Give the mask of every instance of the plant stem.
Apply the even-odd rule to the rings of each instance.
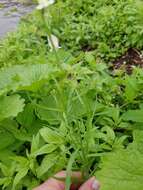
[[[42,9],[41,13],[44,24],[46,27],[46,29],[48,34],[48,38],[52,46],[53,51],[55,55],[57,61],[57,65],[60,66],[61,69],[60,59],[59,59],[56,48],[55,47],[53,41],[51,37],[52,34],[50,28],[49,30],[49,26],[47,26],[47,23],[45,17],[45,9]]]

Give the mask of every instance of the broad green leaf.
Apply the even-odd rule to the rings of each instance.
[[[15,139],[17,139],[21,141],[31,141],[32,137],[28,134],[26,130],[23,129],[25,128],[18,129],[18,125],[17,125],[16,121],[15,121],[11,119],[6,119],[2,121],[1,120],[0,127],[5,131],[7,131],[15,137]]]
[[[125,80],[125,93],[124,94],[127,100],[131,102],[132,101],[133,101],[137,94],[139,88],[138,84],[138,80],[133,76],[127,76]]]
[[[40,130],[40,133],[42,137],[45,141],[46,142],[52,144],[58,144],[56,145],[60,144],[59,145],[63,143],[64,142],[64,138],[59,134],[61,133],[58,133],[58,132],[47,127],[43,128]]]
[[[0,160],[5,164],[9,163],[11,165],[12,164],[11,161],[11,157],[15,156],[15,155],[11,150],[7,149],[4,149],[0,151]]]
[[[24,100],[22,99],[21,98],[19,95],[12,95],[10,96],[1,96],[0,99],[0,121],[1,121],[6,118],[12,117],[16,117],[18,113],[23,111],[24,105]]]
[[[53,96],[53,95],[48,96],[41,101],[37,106],[37,109],[36,109],[38,117],[43,120],[47,121],[51,124],[59,124],[63,118],[63,113],[66,113],[66,115],[70,121],[81,117],[85,115],[93,112],[95,105],[96,102],[93,102],[93,100],[86,97],[80,97],[79,93],[78,95],[76,95],[70,96],[69,93],[71,89],[69,89],[69,92],[62,92],[64,101],[60,98],[59,97],[58,93]]]
[[[43,99],[42,100],[39,104],[38,106],[37,104],[37,108],[36,110],[38,115],[41,120],[43,120],[47,121],[51,124],[57,124],[61,121],[62,117],[62,115],[60,107],[59,103],[60,101],[57,102],[56,100],[57,99],[53,97],[55,96],[50,95]]]
[[[122,115],[122,119],[126,121],[141,122],[143,122],[143,110],[142,109],[140,110],[129,110]]]
[[[12,145],[15,141],[16,140],[13,135],[12,136],[9,132],[5,131],[0,131],[0,150],[1,150],[9,146],[10,145]]]
[[[72,98],[74,99],[70,101],[70,105],[68,109],[69,109],[68,112],[69,121],[70,120],[74,120],[78,118],[82,117],[87,114],[91,114],[93,112],[94,108],[96,102],[93,102],[92,99],[87,98],[86,96],[84,97],[80,97],[79,93],[75,98]]]
[[[15,91],[16,90],[22,88],[20,89],[35,90],[41,85],[41,83],[43,80],[48,78],[50,74],[52,74],[57,71],[56,67],[53,68],[52,66],[45,64],[36,64],[34,65],[16,65],[12,67],[4,69],[0,71],[0,94],[2,94],[11,90]],[[31,88],[28,88],[29,87]]]
[[[2,172],[4,176],[11,177],[15,172],[15,168],[16,166],[14,162],[10,163],[12,164],[8,163],[5,164],[1,163],[0,162],[0,166],[1,172]]]
[[[98,114],[101,115],[105,115],[107,117],[111,117],[112,118],[114,122],[118,123],[120,119],[119,120],[120,112],[120,108],[118,107],[105,107],[104,111],[103,109],[101,113]]]
[[[103,132],[104,132],[105,136],[102,136],[105,138],[103,138],[108,144],[112,145],[115,139],[115,134],[113,129],[109,127],[104,127],[100,130]]]
[[[8,167],[2,163],[0,163],[0,168],[2,172],[5,176],[8,176],[9,174]]]
[[[16,119],[17,119],[18,122],[23,126],[27,128],[27,131],[29,127],[30,128],[32,124],[35,119],[34,112],[33,114],[34,110],[34,106],[31,104],[27,104],[24,108],[23,112],[19,113]]]
[[[24,168],[29,165],[29,161],[26,157],[22,156],[15,156],[11,158],[13,160],[17,162],[21,168]]]
[[[108,157],[103,160],[102,168],[100,169],[102,170],[97,173],[97,179],[100,180],[101,184],[102,184],[101,189],[102,190],[107,190],[111,189],[118,190],[136,190],[143,189],[143,180],[142,182],[143,174],[143,155],[137,151],[135,150],[122,150],[122,151],[111,153]]]
[[[27,167],[25,168],[21,168],[16,175],[13,182],[13,186],[12,190],[16,190],[15,189],[18,184],[22,179],[23,178],[27,175],[29,169]]]
[[[97,172],[97,179],[100,180],[101,184],[101,190],[107,190],[111,189],[118,190],[136,190],[143,189],[143,156],[142,152],[138,151],[135,145],[136,143],[139,146],[143,146],[143,144],[138,144],[138,142],[137,143],[135,138],[134,141],[127,149],[120,149],[120,150],[110,153],[102,159],[101,170]],[[142,139],[143,137],[143,132],[142,134]]]
[[[134,130],[133,133],[134,144],[133,142],[129,147],[129,148],[133,148],[132,147],[137,150],[141,153],[143,154],[143,145],[142,147],[143,143],[143,131],[141,130]]]
[[[52,154],[45,156],[41,164],[37,169],[37,176],[40,177],[46,173],[47,171],[48,173],[49,168],[50,170],[52,166],[53,167],[58,161],[58,155],[56,154]]]
[[[47,145],[43,145],[40,149],[39,147],[39,150],[36,151],[31,154],[35,156],[35,157],[40,155],[47,154],[51,153],[52,152],[57,149],[57,146],[52,144],[45,144]]]

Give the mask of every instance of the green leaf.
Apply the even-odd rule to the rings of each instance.
[[[104,127],[100,130],[105,133],[102,133],[106,135],[103,135],[103,140],[109,144],[112,145],[115,139],[115,134],[113,129],[109,127]]]
[[[78,151],[77,149],[71,156],[68,163],[66,173],[67,174],[65,184],[66,185],[65,190],[70,190],[71,182],[71,177],[72,167],[77,155]]]
[[[134,130],[133,133],[134,144],[133,142],[129,147],[129,148],[133,148],[137,150],[141,153],[143,154],[143,145],[142,147],[143,143],[143,131],[141,130]]]
[[[29,129],[35,119],[34,115],[33,111],[34,113],[34,106],[31,104],[27,104],[24,108],[23,112],[19,113],[16,119],[17,119],[17,120],[20,124],[28,129],[28,127]]]
[[[8,167],[5,165],[1,163],[0,164],[0,168],[2,172],[5,176],[8,176],[9,174]]]
[[[62,92],[63,98],[60,97],[59,93],[54,93],[56,94],[48,96],[45,98],[43,98],[41,102],[37,105],[37,109],[36,109],[38,117],[43,120],[48,121],[50,124],[55,125],[60,123],[63,118],[63,113],[67,113],[66,114],[69,120],[74,120],[88,113],[92,113],[95,106],[95,102],[91,101],[93,100],[86,97],[80,97],[80,94],[79,94],[72,96],[72,93],[70,96],[70,90],[72,89],[69,89],[69,92]],[[64,98],[64,102],[63,100]]]
[[[10,177],[14,174],[16,165],[15,164],[13,161],[11,164],[7,163],[6,164],[0,163],[0,167],[1,171],[2,172],[4,176]]]
[[[46,173],[46,171],[47,173],[49,169],[55,165],[58,160],[58,155],[56,154],[52,154],[45,156],[41,164],[37,169],[36,172],[37,170],[37,176],[40,177]]]
[[[12,190],[15,190],[16,187],[23,177],[24,178],[27,174],[29,169],[27,168],[23,168],[19,170],[15,177],[13,182],[13,186]]]
[[[22,156],[15,156],[11,158],[13,160],[17,162],[21,168],[24,168],[29,165],[29,160],[26,158]]]
[[[31,147],[31,152],[32,154],[39,149],[40,139],[40,137],[39,132],[35,137],[34,135],[32,140]]]
[[[120,117],[120,108],[118,107],[105,107],[105,110],[98,114],[101,115],[105,115],[107,117],[111,117],[115,123],[118,123],[120,120],[119,115]]]
[[[43,128],[40,130],[40,133],[42,137],[45,141],[45,142],[59,145],[62,144],[63,144],[64,141],[62,136],[57,132],[47,127]]]
[[[3,163],[7,164],[8,163],[12,164],[11,161],[11,157],[16,155],[10,150],[8,149],[4,149],[0,151],[0,159]]]
[[[1,120],[0,126],[3,130],[8,132],[16,138],[14,139],[17,139],[21,141],[31,141],[31,137],[27,132],[27,131],[22,128],[20,129],[18,129],[18,125],[17,125],[16,121],[15,121],[11,119],[6,119],[2,121]]]
[[[12,145],[15,141],[16,140],[13,135],[12,136],[9,132],[5,131],[0,131],[0,150],[1,150],[9,146],[10,145]]]
[[[20,99],[22,98],[18,95],[12,95],[10,96],[1,96],[0,99],[0,121],[1,121],[6,118],[12,117],[16,117],[18,113],[23,111],[24,105],[24,99]]]
[[[131,102],[132,101],[133,101],[137,94],[139,87],[138,86],[138,82],[137,84],[138,80],[133,76],[127,76],[125,80],[125,93],[124,94],[127,100]]]
[[[96,64],[95,57],[94,57],[92,52],[86,52],[85,55],[85,59],[90,66],[94,68]]]
[[[101,190],[107,190],[111,189],[118,190],[136,190],[143,189],[143,154],[139,151],[136,148],[135,144],[139,145],[138,146],[143,146],[143,143],[139,144],[137,143],[135,138],[133,143],[126,149],[119,150],[115,152],[110,153],[102,159],[102,164],[100,165],[101,169],[96,175],[97,175],[97,179],[100,180],[101,184]],[[143,132],[142,134],[142,139],[143,137]]]
[[[35,156],[35,157],[43,154],[48,154],[52,152],[57,149],[57,146],[56,146],[52,144],[48,144],[44,145],[36,151],[31,154]]]
[[[69,119],[74,120],[83,116],[87,114],[91,114],[95,108],[96,102],[93,102],[93,100],[85,96],[86,97],[82,97],[78,94],[76,98],[70,101],[70,105],[71,104],[68,109],[69,109],[69,111],[68,115]]]
[[[0,71],[0,94],[2,94],[11,90],[15,91],[18,89],[24,89],[36,91],[41,85],[44,80],[45,79],[49,78],[49,75],[52,74],[57,71],[56,67],[53,68],[52,66],[45,64],[36,64],[34,65],[16,65],[12,67],[4,69]]]
[[[129,110],[122,115],[122,119],[126,121],[141,122],[143,122],[143,110],[142,109],[140,110]]]
[[[12,181],[12,178],[10,177],[3,177],[5,178],[0,178],[0,186],[3,186],[2,190],[3,189],[4,189],[10,185]]]
[[[37,108],[36,110],[40,119],[47,121],[51,124],[58,124],[60,121],[62,117],[61,112],[60,106],[59,103],[60,101],[57,102],[56,100],[57,96],[56,99],[54,96],[50,95],[51,96],[47,96],[47,97],[42,99],[42,100],[39,104],[38,106],[37,104]]]

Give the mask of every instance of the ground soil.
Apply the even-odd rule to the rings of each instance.
[[[129,48],[127,51],[113,62],[113,69],[125,69],[125,70],[128,74],[132,73],[132,70],[134,66],[137,66],[143,68],[143,55],[138,49],[134,48]]]

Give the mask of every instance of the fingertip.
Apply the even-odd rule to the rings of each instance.
[[[54,177],[49,179],[42,184],[38,187],[32,190],[52,190],[50,189],[59,190],[63,190],[65,189],[65,185],[64,181],[67,175],[67,172],[65,171],[61,171],[57,173]],[[70,173],[72,183],[71,188],[73,190],[77,189],[77,187],[79,187],[81,183],[82,179],[82,177],[81,172],[71,172],[71,175]]]
[[[65,189],[65,185],[64,182],[56,180],[56,179],[51,178],[49,179],[42,184],[38,187],[32,190],[53,190],[51,189],[58,190],[64,190]]]
[[[99,190],[100,186],[100,184],[97,179],[95,179],[92,184],[92,190]]]
[[[79,190],[99,190],[100,186],[100,183],[97,181],[95,177],[93,177],[91,178],[82,185]]]

